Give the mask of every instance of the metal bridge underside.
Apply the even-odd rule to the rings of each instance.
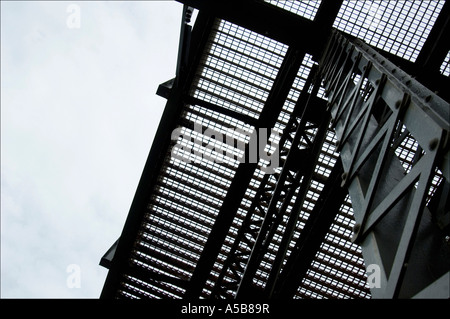
[[[184,5],[176,77],[160,85],[156,93],[168,100],[120,238],[102,258],[101,264],[109,269],[101,298],[269,299],[316,298],[378,298],[449,297],[450,262],[449,153],[450,82],[448,73],[450,54],[450,3],[443,1],[386,2],[382,5],[366,1],[272,1],[238,0],[217,1],[181,0]],[[368,265],[376,265],[380,281],[371,281]],[[251,158],[251,145],[263,145],[256,158]],[[194,26],[188,22],[194,7],[198,12]],[[279,161],[276,170],[267,172],[275,158],[278,153]],[[261,134],[267,127],[269,131],[267,137]]]

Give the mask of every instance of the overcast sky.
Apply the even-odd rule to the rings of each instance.
[[[18,1],[1,1],[1,298],[98,298],[108,271],[98,264],[102,256],[119,236],[127,215],[166,100],[155,94],[158,84],[174,77],[176,62],[182,4],[170,1],[110,1],[106,2]]]

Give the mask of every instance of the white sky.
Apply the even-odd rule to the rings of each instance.
[[[1,298],[98,298],[108,271],[99,265],[100,258],[120,235],[166,101],[155,94],[158,84],[174,77],[176,64],[182,4],[170,1],[149,1],[123,2],[1,1]],[[66,8],[74,2],[81,9],[80,28],[70,29],[66,23],[71,13]],[[79,265],[81,288],[70,288],[67,284],[68,276],[67,267],[72,264]]]

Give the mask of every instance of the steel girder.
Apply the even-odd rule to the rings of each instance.
[[[372,288],[372,296],[381,298],[412,297],[430,285],[440,276],[448,276],[450,255],[446,239],[448,235],[448,226],[441,216],[431,216],[426,205],[433,188],[430,183],[438,174],[442,183],[449,180],[449,123],[450,105],[380,55],[360,40],[349,40],[336,31],[321,64],[321,75],[329,96],[329,109],[332,114],[334,127],[339,140],[338,147],[344,167],[343,184],[349,188],[357,223],[355,228],[354,241],[361,243],[366,263],[374,263],[381,267],[381,288]],[[402,157],[401,152],[407,138],[415,144],[411,146],[409,166],[405,165],[406,159]],[[440,228],[430,219],[440,219]]]
[[[329,123],[325,120],[317,121],[317,114],[325,112],[325,101],[315,98],[319,86],[316,85],[311,94],[303,91],[284,130],[279,143],[281,158],[284,164],[280,173],[264,176],[235,240],[217,280],[212,293],[212,298],[228,298],[227,291],[234,292],[239,287],[241,296],[247,296],[252,289],[250,273],[254,273],[268,247],[295,192],[298,191],[296,202],[292,209],[293,213],[286,227],[283,239],[272,267],[272,271],[266,287],[274,286],[298,217],[297,213],[304,198],[314,171],[314,158],[321,149],[312,147],[314,143],[321,145],[318,140],[323,139]],[[306,129],[321,128],[312,142],[306,134]],[[304,86],[310,88],[316,75],[316,68],[313,68]],[[236,279],[231,282],[223,279],[228,272],[232,273]],[[300,138],[304,139],[309,147],[299,149]],[[261,296],[260,291],[253,291],[254,296]],[[311,98],[310,107],[306,106]],[[267,293],[263,296],[268,297]]]
[[[114,298],[121,280],[125,273],[133,270],[128,260],[141,225],[148,202],[148,194],[152,192],[157,182],[159,172],[163,164],[161,157],[170,147],[171,140],[170,135],[177,125],[177,120],[183,105],[183,97],[189,89],[194,76],[196,66],[204,49],[211,29],[214,22],[214,18],[202,13],[198,15],[195,28],[191,31],[191,27],[187,23],[192,10],[186,4],[183,8],[183,17],[181,23],[181,31],[180,36],[176,80],[166,82],[166,87],[159,93],[168,97],[167,103],[155,136],[155,141],[151,148],[126,220],[121,236],[104,257],[102,263],[109,266],[109,271],[100,298]]]
[[[349,41],[336,34],[329,45],[326,57],[320,62],[321,74],[329,94],[329,110],[307,113],[306,100],[315,98],[319,84],[315,84],[311,95],[304,89],[279,145],[289,143],[290,147],[283,153],[284,165],[280,174],[264,177],[212,291],[212,297],[226,297],[228,292],[239,288],[238,297],[250,292],[256,297],[292,297],[323,239],[348,186],[356,214],[355,241],[362,244],[366,264],[377,263],[382,269],[382,289],[372,289],[373,297],[404,297],[431,295],[443,289],[448,273],[448,245],[442,240],[448,232],[448,199],[449,164],[448,105],[360,41]],[[102,296],[112,297],[120,276],[125,272],[143,281],[165,282],[186,289],[185,298],[197,298],[203,289],[250,180],[257,165],[242,165],[237,171],[191,279],[177,278],[130,267],[126,260],[141,219],[146,196],[154,185],[161,163],[159,155],[167,150],[170,130],[176,126],[173,120],[184,103],[197,105],[230,116],[255,127],[271,127],[285,99],[305,52],[318,56],[325,42],[312,41],[318,38],[326,38],[342,1],[322,2],[316,19],[311,21],[275,10],[261,1],[233,1],[244,10],[237,10],[228,4],[221,3],[222,10],[213,9],[206,1],[181,1],[202,9],[197,20],[200,29],[193,33],[183,24],[176,78],[160,86],[159,94],[169,100],[147,162],[121,238],[105,256],[104,262],[111,268]],[[190,96],[188,91],[212,25],[213,16],[224,18],[289,45],[289,52],[261,116],[256,119]],[[314,218],[309,219],[287,261],[286,255],[303,197],[310,182],[331,114],[338,137],[342,164],[336,165],[314,209]],[[251,282],[295,191],[297,196],[264,290],[255,290]],[[403,164],[394,154],[410,136],[418,143],[406,175]],[[306,115],[323,119],[315,123],[319,131],[305,150],[297,151],[299,137],[305,137]],[[427,219],[427,192],[436,167],[442,171],[442,180],[429,206],[434,215]],[[234,274],[235,282],[224,281],[227,272]],[[427,273],[416,280],[415,275],[425,269]],[[299,36],[297,29],[313,30]],[[190,8],[185,5],[185,14],[189,15]],[[267,18],[253,14],[254,9]],[[340,175],[342,165],[346,171]],[[420,129],[427,124],[427,130]]]
[[[318,130],[312,140],[306,136],[307,124],[310,120],[307,114],[313,109],[319,109],[315,103],[310,103],[306,100],[307,90],[303,90],[298,102],[297,107],[303,110],[302,114],[293,115],[290,121],[290,126],[286,127],[285,134],[288,138],[289,148],[282,170],[277,178],[276,184],[266,208],[263,213],[264,218],[258,222],[262,225],[257,231],[252,230],[256,237],[255,241],[240,282],[236,298],[246,298],[250,296],[270,298],[279,275],[299,214],[309,186],[314,175],[314,171],[329,124],[329,117],[322,111],[322,120],[314,125]],[[265,287],[262,293],[254,289],[253,278],[274,236],[276,230],[279,226],[291,200],[297,190],[297,196],[288,219],[286,226]],[[310,96],[315,96],[319,88],[319,84],[314,81]],[[305,138],[308,146],[299,151],[300,139]],[[316,75],[310,74],[310,82]],[[295,135],[291,136],[294,131]]]
[[[257,163],[244,163],[239,166],[229,188],[223,205],[220,210],[193,274],[185,294],[185,298],[198,298],[207,280],[210,271],[220,251],[220,249],[239,207],[241,199],[243,198],[253,174],[257,167]],[[304,55],[305,54],[294,48],[289,48],[278,73],[264,107],[258,120],[256,129],[273,127],[276,121],[276,116],[279,114],[286,99]]]

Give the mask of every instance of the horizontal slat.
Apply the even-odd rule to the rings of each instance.
[[[163,222],[159,220],[152,220],[143,222],[143,232],[153,233],[163,239],[170,237],[178,238],[186,241],[191,242],[200,246],[203,246],[206,238],[198,235],[196,236],[191,236],[189,232],[185,231],[179,231],[180,226],[174,225],[173,223]],[[148,229],[152,227],[154,229]]]
[[[189,234],[206,238],[209,233],[209,229],[205,227],[201,227],[197,224],[188,222],[190,221],[185,219],[179,218],[173,214],[164,214],[161,210],[155,209],[145,220],[151,223],[158,220],[167,224],[174,226],[174,234],[177,234],[178,231],[183,231]],[[162,209],[162,207],[159,208]]]

